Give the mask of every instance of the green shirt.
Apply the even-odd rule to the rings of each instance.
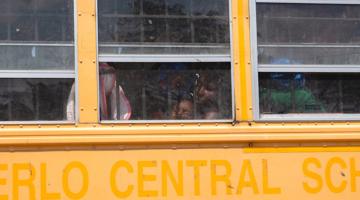
[[[272,89],[261,89],[260,92],[261,104],[269,104],[261,106],[265,108],[264,112],[279,113],[308,113],[321,112],[325,112],[323,105],[317,100],[311,92],[305,89],[301,88],[293,91],[283,91]],[[271,109],[265,109],[269,107]]]

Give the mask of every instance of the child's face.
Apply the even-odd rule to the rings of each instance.
[[[212,100],[216,98],[216,92],[215,90],[210,88],[206,88],[205,86],[200,86],[198,90],[198,99],[200,103],[208,100]]]
[[[191,101],[187,100],[183,100],[179,103],[177,113],[176,115],[177,119],[193,119],[193,105]]]

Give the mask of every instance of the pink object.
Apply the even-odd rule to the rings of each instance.
[[[124,91],[121,86],[118,86],[118,91],[116,91],[117,86],[116,79],[116,70],[112,67],[106,63],[100,63],[99,67],[100,69],[100,105],[101,119],[103,120],[129,120],[131,116],[131,106],[129,101],[126,96]],[[119,102],[117,102],[117,94],[118,98]],[[119,119],[118,118],[118,110],[119,112]],[[119,105],[119,110],[118,108]]]

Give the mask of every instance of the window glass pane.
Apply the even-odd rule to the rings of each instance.
[[[360,74],[356,73],[259,73],[260,109],[260,114],[276,114],[299,113],[360,113]]]
[[[151,18],[145,18],[143,21],[143,27],[144,31],[143,33],[144,35],[143,42],[154,42],[156,43],[165,42],[169,39],[165,38],[167,37],[166,30],[165,19]]]
[[[0,14],[2,19],[0,21],[4,21],[8,22],[10,26],[6,29],[10,32],[9,37],[2,41],[6,42],[14,41],[29,42],[62,42],[73,43],[73,28],[74,24],[73,13],[73,0],[9,0],[2,3],[5,11]],[[51,35],[54,37],[44,37],[44,35]]]
[[[143,0],[143,13],[146,15],[165,15],[165,1],[167,0]]]
[[[25,121],[34,120],[38,121],[57,120],[66,120],[66,109],[68,98],[73,81],[72,79],[0,79],[0,121]]]
[[[19,45],[0,45],[0,68],[3,70],[67,70],[74,70],[74,47],[70,46],[57,47],[55,48],[52,46],[33,46],[29,45],[25,46]]]
[[[228,16],[228,1],[218,0],[193,0],[192,3],[192,14],[196,16]]]
[[[168,0],[167,3],[167,10],[169,15],[190,15],[191,9],[190,5],[191,0]]]
[[[2,0],[0,4],[0,55],[0,70],[4,69],[11,70],[20,69],[24,70],[33,69],[60,70],[58,69],[74,69],[74,21],[73,0]]]
[[[283,4],[257,3],[257,35],[259,51],[259,64],[283,64],[273,61],[285,58],[300,64],[337,64],[345,62],[341,64],[359,64],[359,59],[354,58],[360,56],[359,52],[360,44],[360,5],[333,5],[311,4]]]
[[[174,54],[180,51],[189,54],[220,54],[226,54],[230,55],[229,12],[228,0],[141,0],[98,0],[99,23],[98,27],[100,48],[100,54],[107,54],[112,51],[115,54],[126,54],[130,53],[139,54],[152,54],[148,52],[153,52],[161,54]],[[191,48],[204,49],[203,51],[192,51]],[[147,51],[146,48],[158,49],[153,51]],[[176,49],[181,48],[181,50]]]
[[[232,115],[232,105],[230,63],[100,63],[100,84],[101,120],[178,120],[227,119],[231,119]]]
[[[259,58],[258,62],[262,64],[293,64],[295,68],[297,64],[307,64],[309,65],[314,64],[322,64],[341,65],[352,64],[350,65],[360,64],[360,48],[356,47],[343,47],[341,48],[325,47],[270,47],[258,47],[258,54]]]
[[[1,20],[0,18],[0,40],[6,40],[8,36],[8,24],[6,20]]]

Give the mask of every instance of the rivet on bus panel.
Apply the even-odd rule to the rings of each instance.
[[[79,11],[78,16],[82,16],[82,12],[81,14]]]
[[[180,126],[184,126],[184,124],[180,124]]]
[[[97,109],[98,108],[94,107],[94,111],[97,111]]]
[[[60,125],[56,125],[57,128],[60,128]]]
[[[199,122],[198,124],[199,128],[201,125]]]
[[[84,108],[80,108],[81,111],[84,111]]]
[[[168,124],[163,124],[164,127],[168,126],[166,125]]]
[[[1,125],[1,128],[4,128],[4,125]]]
[[[149,124],[146,124],[147,127],[149,127]]]
[[[20,128],[23,128],[23,125],[19,125]]]
[[[38,125],[38,128],[41,128],[41,125]]]

